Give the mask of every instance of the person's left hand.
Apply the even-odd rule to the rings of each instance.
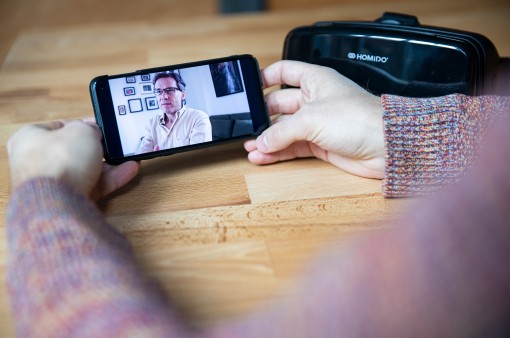
[[[116,166],[112,166],[103,162],[102,158],[101,133],[96,125],[77,120],[71,121],[57,121],[26,126],[17,131],[9,140],[7,146],[12,186],[14,187],[30,179],[37,177],[51,177],[63,181],[74,188],[79,192],[96,200],[105,196],[123,186],[136,176],[140,167],[139,163],[132,161]]]

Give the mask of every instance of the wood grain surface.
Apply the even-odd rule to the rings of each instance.
[[[266,166],[250,165],[240,142],[143,162],[141,173],[133,182],[100,203],[109,221],[121,230],[132,242],[143,269],[160,282],[191,323],[202,326],[245,313],[288,293],[297,276],[305,269],[315,253],[333,238],[341,243],[365,233],[390,226],[393,219],[400,216],[407,200],[384,199],[380,192],[381,181],[355,177],[315,159],[305,159]],[[96,75],[121,73],[151,67],[244,53],[254,54],[263,67],[281,58],[284,37],[292,28],[322,20],[373,20],[386,11],[397,11],[417,15],[424,24],[449,27],[482,33],[492,40],[502,55],[510,55],[509,33],[510,27],[508,1],[414,1],[354,2],[316,8],[275,10],[261,13],[225,16],[199,13],[195,17],[166,20],[161,17],[129,18],[112,23],[74,24],[26,29],[17,35],[0,69],[0,274],[0,337],[12,337],[14,333],[5,287],[5,269],[7,258],[7,242],[5,230],[5,208],[10,191],[5,146],[10,135],[23,124],[49,120],[89,117],[93,114],[87,86]]]

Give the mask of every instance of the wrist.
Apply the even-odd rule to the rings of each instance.
[[[372,126],[368,133],[370,140],[372,159],[371,161],[372,165],[372,173],[371,177],[381,179],[385,177],[385,157],[386,153],[385,148],[385,139],[383,119],[383,109],[381,97],[370,94],[370,97],[368,109],[371,113],[372,119]]]

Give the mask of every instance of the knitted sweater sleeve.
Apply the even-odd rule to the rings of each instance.
[[[410,98],[388,95],[382,95],[386,153],[386,171],[383,183],[383,194],[388,197],[400,197],[425,195],[447,185],[458,182],[473,165],[483,149],[480,145],[484,138],[490,124],[502,114],[508,113],[510,105],[510,97],[490,96],[470,97],[458,94],[435,98]]]
[[[48,178],[37,178],[23,184],[14,190],[7,209],[7,227],[9,242],[9,259],[7,269],[7,282],[17,333],[19,337],[81,337],[164,336],[170,331],[179,335],[180,327],[170,311],[165,299],[157,285],[145,278],[138,268],[130,246],[124,237],[107,222],[95,204],[61,182]]]

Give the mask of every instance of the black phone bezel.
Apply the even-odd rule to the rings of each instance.
[[[114,75],[104,75],[96,77],[90,82],[90,92],[96,121],[103,135],[104,158],[108,163],[117,164],[131,160],[144,160],[173,154],[225,143],[237,140],[252,138],[259,135],[270,126],[271,122],[264,97],[259,65],[256,58],[248,54],[225,57],[145,69],[133,72]],[[124,156],[117,124],[116,115],[108,80],[112,79],[186,68],[239,60],[252,121],[255,133],[185,146],[156,151],[148,153]]]

